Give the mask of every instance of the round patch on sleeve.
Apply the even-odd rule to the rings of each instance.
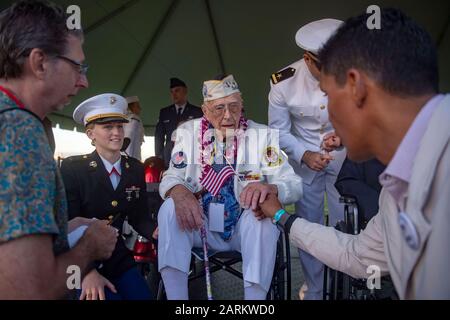
[[[274,147],[269,147],[265,150],[264,154],[264,158],[267,163],[269,167],[273,167],[280,166],[282,163],[282,157],[280,157],[278,150]]]
[[[183,151],[181,151],[174,153],[172,156],[171,161],[174,167],[178,169],[182,169],[186,167],[187,167],[187,161],[186,156]]]

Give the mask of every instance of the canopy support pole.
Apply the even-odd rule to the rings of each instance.
[[[215,45],[220,65],[221,71],[221,73],[225,75],[226,71],[222,53],[218,39],[217,33],[210,5],[209,0],[205,0],[205,3],[207,12],[213,35]]]
[[[175,9],[176,5],[178,4],[179,0],[173,0],[166,12],[148,43],[143,53],[139,59],[125,85],[122,90],[121,95],[124,95],[129,88],[142,64],[143,64],[150,53],[159,36],[160,35]]]

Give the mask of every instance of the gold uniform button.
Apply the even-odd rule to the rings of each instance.
[[[118,202],[115,200],[111,202],[111,204],[113,207],[117,207],[118,206]]]
[[[321,105],[320,108],[322,110],[323,110],[327,107],[325,105]]]

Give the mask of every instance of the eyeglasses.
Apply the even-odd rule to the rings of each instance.
[[[226,105],[224,104],[220,104],[212,107],[208,109],[216,115],[222,115],[225,113],[225,109],[228,107],[229,112],[233,114],[235,114],[241,111],[242,105],[241,103],[237,102],[233,102],[231,103]]]
[[[321,70],[322,65],[320,61],[316,55],[310,52],[307,52],[307,54],[313,61],[313,62],[319,71]]]
[[[78,72],[82,75],[86,75],[89,67],[89,66],[90,65],[81,63],[69,58],[64,56],[58,55],[56,57],[70,63],[75,66],[78,67]]]

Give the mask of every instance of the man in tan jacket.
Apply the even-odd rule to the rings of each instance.
[[[329,98],[329,116],[337,134],[324,142],[324,150],[330,150],[342,144],[346,146],[349,158],[356,161],[363,161],[375,157],[388,167],[379,178],[383,187],[380,197],[380,210],[360,235],[350,235],[284,213],[275,197],[266,200],[261,207],[267,216],[274,218],[274,222],[284,227],[294,245],[308,252],[330,267],[359,278],[367,278],[377,269],[383,274],[390,274],[401,299],[450,299],[450,208],[450,95],[438,94],[438,78],[437,55],[431,38],[424,29],[398,10],[386,9],[381,12],[381,29],[370,30],[366,24],[369,15],[365,14],[348,20],[324,46],[318,55],[322,65],[320,85]]]

